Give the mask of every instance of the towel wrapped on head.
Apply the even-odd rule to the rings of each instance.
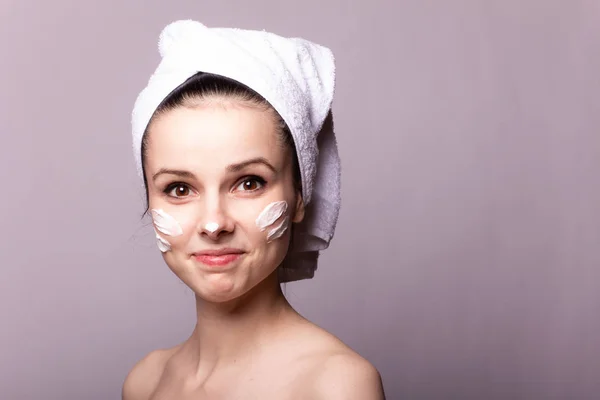
[[[138,173],[143,180],[141,149],[143,135],[154,113],[164,99],[175,89],[189,78],[199,72],[211,73],[233,79],[251,88],[267,100],[285,121],[294,139],[301,175],[303,199],[306,207],[304,220],[294,226],[293,241],[279,273],[281,282],[295,281],[314,277],[319,252],[327,248],[333,236],[340,209],[340,164],[331,111],[335,82],[335,67],[333,53],[327,48],[300,38],[285,38],[269,32],[226,28],[209,28],[196,21],[183,20],[170,23],[162,32],[159,39],[160,64],[136,100],[132,116],[133,149]]]

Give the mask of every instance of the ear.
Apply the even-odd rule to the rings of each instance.
[[[305,207],[302,196],[301,192],[297,191],[296,194],[296,203],[295,212],[292,221],[293,223],[297,223],[301,222],[304,218],[305,214]]]

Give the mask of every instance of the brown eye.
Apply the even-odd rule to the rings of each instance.
[[[179,196],[185,196],[189,194],[189,188],[188,188],[184,186],[178,186],[176,189],[176,195]]]
[[[253,180],[248,180],[250,181],[245,181],[243,184],[243,189],[246,190],[250,190],[250,191],[258,189],[259,186],[257,182]]]
[[[166,190],[167,194],[173,197],[185,197],[189,195],[190,194],[190,190],[188,186],[181,184],[175,184],[177,185],[172,185]]]
[[[261,179],[257,177],[251,177],[253,178],[248,178],[243,181],[238,185],[236,189],[242,191],[248,191],[250,192],[258,190],[262,188],[265,182]]]

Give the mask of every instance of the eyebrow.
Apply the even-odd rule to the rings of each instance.
[[[195,179],[195,175],[189,171],[172,169],[166,168],[161,168],[157,173],[153,175],[152,180],[155,181],[159,175],[166,174],[176,175],[177,176],[181,178],[194,179]]]
[[[275,173],[277,172],[275,168],[263,157],[256,157],[240,163],[230,165],[226,168],[230,172],[238,172],[251,165],[256,164],[261,164],[265,166]]]
[[[275,173],[277,172],[275,168],[263,157],[259,157],[251,159],[238,163],[229,165],[226,169],[229,172],[233,173],[238,172],[251,165],[257,164],[261,164],[265,166]],[[155,181],[159,175],[165,174],[169,174],[177,176],[181,178],[192,179],[196,178],[194,174],[190,172],[185,170],[181,170],[165,168],[161,168],[158,172],[153,175],[152,180]]]

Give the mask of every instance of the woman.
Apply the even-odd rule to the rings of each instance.
[[[148,209],[152,215],[158,246],[168,267],[196,294],[197,323],[189,338],[174,348],[153,351],[135,365],[123,384],[123,400],[198,399],[383,399],[383,390],[377,369],[338,339],[299,315],[285,299],[279,283],[313,277],[318,251],[326,248],[333,233],[339,208],[339,161],[334,142],[326,143],[327,118],[333,93],[333,58],[327,49],[300,39],[287,39],[265,32],[207,28],[194,21],[179,21],[167,26],[160,36],[161,64],[136,102],[133,114],[134,153],[146,192]]]

